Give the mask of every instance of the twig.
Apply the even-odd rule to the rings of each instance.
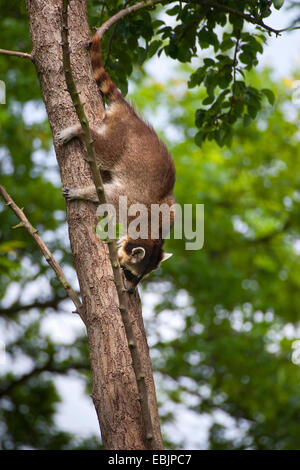
[[[108,62],[112,47],[112,43],[115,37],[116,32],[117,28],[117,24],[115,23],[108,43],[107,52],[104,64],[104,67],[105,69],[108,63]],[[130,0],[126,0],[124,5],[124,9],[125,9]],[[100,12],[100,24],[102,24],[101,17],[102,16]]]
[[[236,39],[236,43],[234,51],[233,64],[233,84],[237,83],[236,82],[236,72],[238,61],[237,62],[237,57],[239,50],[240,37],[241,35],[241,31],[239,28]]]
[[[0,54],[2,54],[14,56],[27,59],[33,60],[33,58],[32,54],[27,53],[23,52],[14,51],[2,49],[0,49]]]
[[[232,81],[233,83],[232,88],[235,87],[236,81],[237,66],[238,64],[237,56],[239,51],[240,38],[241,34],[241,30],[239,28],[236,38],[236,43],[234,51],[234,55],[232,63],[233,72],[232,77]],[[223,116],[230,116],[233,110],[233,107],[235,99],[234,93],[230,99],[230,107],[228,111],[228,112],[222,114],[217,117],[217,119],[219,119]]]
[[[157,448],[155,442],[147,388],[141,360],[128,311],[127,297],[128,293],[124,287],[122,273],[119,264],[115,240],[107,240],[109,251],[109,255],[112,266],[115,284],[118,296],[120,313],[124,324],[126,336],[132,360],[132,364],[136,379],[141,407],[142,417],[146,433],[147,445],[151,448]],[[76,111],[76,113],[82,127],[83,137],[86,147],[87,155],[86,159],[90,166],[92,177],[96,190],[100,204],[106,204],[106,199],[101,176],[96,160],[96,156],[93,143],[91,136],[89,124],[73,78],[70,60],[70,53],[68,37],[69,28],[68,25],[68,8],[69,0],[62,0],[62,37],[63,65],[67,87]]]
[[[280,30],[276,29],[273,28],[264,23],[262,19],[256,18],[249,14],[240,11],[223,4],[212,0],[202,0],[204,4],[209,5],[210,5],[216,8],[221,9],[236,16],[238,16],[244,19],[253,24],[260,26],[266,30],[270,33],[274,33],[278,35],[283,32],[291,29],[290,27],[281,29]]]
[[[104,64],[104,69],[107,66],[110,54],[111,53],[112,43],[115,36],[117,25],[115,24],[108,42],[107,52]]]
[[[37,230],[31,224],[25,215],[22,209],[20,209],[11,197],[6,191],[3,186],[0,186],[0,192],[7,205],[12,209],[19,219],[20,223],[13,228],[19,228],[24,227],[28,232],[32,236],[42,252],[45,258],[48,263],[52,268],[56,275],[59,281],[65,290],[67,294],[73,302],[76,308],[78,313],[84,322],[85,322],[83,307],[81,302],[78,296],[68,282],[62,269],[58,262],[55,259],[39,235]]]
[[[59,303],[66,299],[68,297],[66,296],[62,297],[55,297],[51,299],[43,301],[35,301],[29,304],[22,304],[19,302],[15,302],[9,307],[0,309],[0,316],[7,316],[12,315],[19,312],[26,311],[36,308],[37,309],[53,308],[55,309],[58,307]]]
[[[103,12],[104,14],[104,9],[106,6],[105,2],[103,2],[102,7],[100,13],[100,20],[102,23]]]
[[[85,362],[75,362],[70,364],[66,363],[61,363],[61,364],[54,362],[53,354],[44,365],[39,366],[24,374],[19,377],[14,377],[6,386],[0,387],[0,397],[9,396],[14,388],[22,385],[35,376],[44,372],[48,372],[56,374],[61,374],[65,375],[72,370],[79,371],[89,370],[89,364]]]

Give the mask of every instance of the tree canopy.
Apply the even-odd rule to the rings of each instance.
[[[195,136],[196,144],[200,146],[204,140],[215,140],[220,146],[229,145],[232,140],[234,124],[241,119],[246,127],[256,117],[263,104],[264,98],[274,104],[274,93],[266,87],[256,88],[249,83],[245,74],[257,65],[268,35],[279,35],[281,31],[274,28],[268,23],[268,19],[274,9],[279,9],[283,6],[284,0],[265,1],[245,1],[233,0],[225,2],[211,0],[164,2],[159,14],[143,9],[138,10],[135,14],[126,16],[112,26],[104,38],[105,65],[114,80],[125,94],[127,90],[127,78],[131,75],[134,64],[141,65],[155,54],[159,57],[163,53],[168,57],[182,63],[190,63],[201,54],[202,58],[190,72],[188,83],[189,88],[204,86],[206,91],[200,107],[195,110],[195,126],[199,129]],[[102,3],[101,22],[105,21],[124,7],[124,2],[117,0]],[[99,27],[99,8],[93,9],[90,22]],[[125,2],[126,6],[136,2]]]

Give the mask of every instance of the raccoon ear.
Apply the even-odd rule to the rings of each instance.
[[[142,260],[145,256],[145,249],[142,247],[134,247],[131,252],[131,256],[133,261],[138,262]]]
[[[161,262],[165,261],[171,257],[172,256],[174,255],[171,253],[169,253],[163,252],[163,254]]]

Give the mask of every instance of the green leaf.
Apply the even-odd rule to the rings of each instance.
[[[253,104],[248,104],[247,108],[248,112],[248,113],[253,120],[256,117],[258,110],[257,106],[251,105]]]
[[[181,6],[177,5],[172,8],[166,11],[166,14],[170,15],[168,16],[173,16],[177,15],[180,11],[180,7]]]
[[[267,98],[270,104],[273,105],[274,105],[275,101],[275,96],[273,92],[269,89],[263,89],[261,90]]]
[[[206,111],[202,109],[198,109],[196,112],[195,117],[195,123],[198,128],[202,127],[203,123],[205,119],[206,113]]]
[[[202,144],[204,139],[205,134],[203,130],[200,130],[195,136],[195,140],[196,146],[197,144],[200,148]]]
[[[247,114],[245,114],[243,118],[243,123],[244,127],[248,127],[251,123],[251,117]]]
[[[278,10],[281,8],[284,2],[284,0],[273,0],[274,7]]]
[[[203,100],[203,105],[208,105],[214,102],[215,97],[213,96],[215,95],[211,95],[207,97]]]
[[[147,57],[147,50],[141,47],[139,47],[138,50],[137,61],[138,65],[142,65],[146,59]]]
[[[147,50],[147,51],[148,58],[150,58],[157,52],[158,48],[162,45],[162,41],[160,40],[155,40],[151,42]]]
[[[203,62],[206,67],[213,66],[215,65],[215,61],[213,59],[209,58],[205,58],[204,57]]]
[[[163,25],[165,25],[164,21],[156,19],[156,21],[155,19],[152,23],[152,27],[154,28],[157,28]]]
[[[220,49],[221,47],[221,51],[225,51],[234,47],[235,45],[235,41],[231,38],[227,37],[229,38],[224,39],[221,44]]]
[[[186,62],[190,61],[192,55],[190,49],[186,47],[180,47],[178,51],[178,55],[177,57],[180,62]]]
[[[170,56],[171,58],[176,59],[178,55],[178,46],[173,42],[169,42],[171,43],[167,46],[165,48],[166,55]]]
[[[188,87],[191,88],[195,87],[196,85],[200,85],[204,79],[205,78],[206,70],[205,68],[200,68],[195,71],[195,72],[191,74],[190,79],[188,82]]]

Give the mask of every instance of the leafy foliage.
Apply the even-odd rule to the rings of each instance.
[[[233,125],[240,120],[247,126],[256,116],[264,104],[264,97],[273,105],[275,96],[269,89],[258,89],[248,84],[244,73],[254,68],[258,63],[267,35],[276,34],[273,29],[265,24],[264,19],[269,17],[273,8],[280,9],[284,1],[247,1],[233,0],[226,2],[207,1],[201,2],[173,2],[161,9],[159,14],[141,9],[134,15],[127,16],[113,26],[104,39],[105,65],[114,80],[125,94],[127,93],[127,80],[131,73],[134,64],[141,65],[155,54],[159,56],[163,53],[168,57],[183,63],[190,63],[192,59],[197,59],[198,67],[191,73],[188,83],[190,88],[202,86],[207,90],[201,107],[195,111],[195,126],[200,129],[195,136],[195,141],[200,147],[205,140],[215,140],[220,146],[231,145],[233,133]],[[101,23],[124,7],[124,2],[117,0],[108,2],[102,1]],[[99,27],[99,16],[94,1],[90,0],[91,9],[91,23]],[[136,2],[126,2],[126,6],[130,5]]]

